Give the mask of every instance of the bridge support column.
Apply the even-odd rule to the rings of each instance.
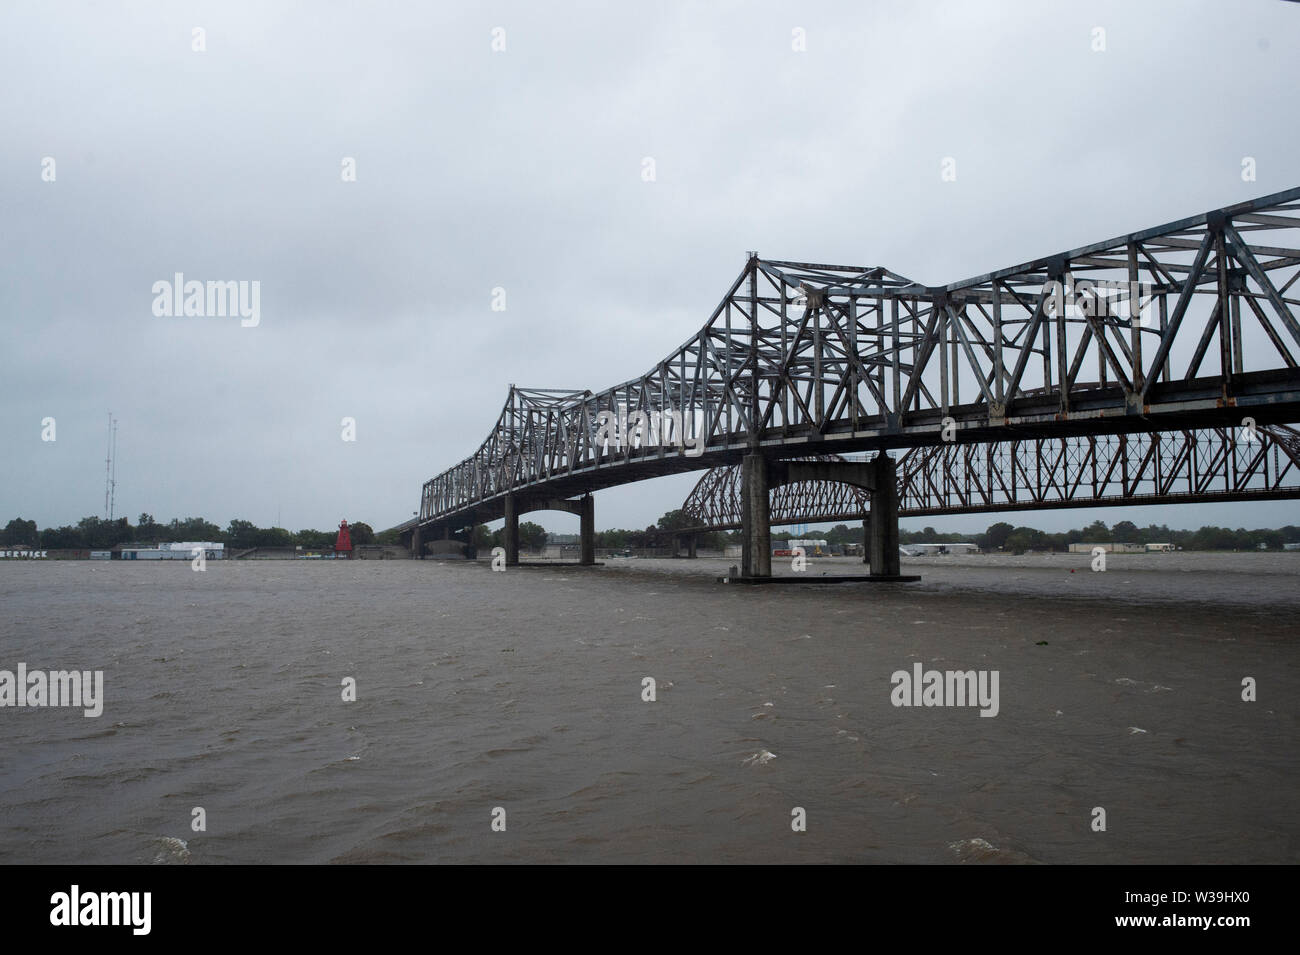
[[[771,546],[769,490],[770,478],[768,460],[758,452],[744,456],[742,463],[742,526],[743,536],[741,573],[743,577],[771,577]]]
[[[519,516],[517,508],[518,503],[514,494],[508,493],[505,499],[505,523],[503,529],[503,542],[505,553],[506,566],[517,566],[519,562]]]
[[[869,513],[863,516],[863,555],[862,564],[869,565],[871,561],[871,519]]]
[[[423,559],[423,549],[421,528],[418,524],[413,528],[411,540],[411,553],[413,558]]]
[[[586,494],[581,498],[580,523],[580,565],[595,565],[594,524],[594,497],[590,494]]]
[[[697,559],[697,541],[698,535],[694,534],[690,534],[688,540],[688,559]]]
[[[870,515],[865,523],[869,528],[868,549],[871,576],[899,576],[901,572],[899,549],[898,513],[899,507],[896,465],[882,450],[872,463],[874,471],[874,488],[870,495]]]

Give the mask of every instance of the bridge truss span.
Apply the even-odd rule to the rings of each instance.
[[[900,517],[1089,507],[1300,498],[1300,431],[1282,424],[1254,428],[1186,430],[1143,434],[1091,435],[907,449],[897,460]],[[826,481],[799,481],[776,487],[770,493],[770,524],[781,525],[860,520],[869,513],[869,495],[859,487]],[[684,533],[734,529],[743,526],[742,469],[734,466],[712,470],[695,485],[681,508],[691,523]],[[818,456],[819,461],[846,460],[837,456]]]
[[[870,451],[931,448],[933,460],[953,464],[945,447],[1199,430],[1300,421],[1300,323],[1295,315],[1300,267],[1300,196],[1299,187],[946,285],[926,287],[883,266],[855,267],[764,259],[753,253],[698,333],[640,377],[598,392],[512,388],[496,425],[475,454],[424,483],[416,528],[448,531],[607,487],[670,473],[735,465],[756,456],[768,461]],[[1051,484],[1027,488],[1013,482],[1006,489],[1012,507],[1053,493]],[[971,485],[971,498],[1003,493],[999,486]]]

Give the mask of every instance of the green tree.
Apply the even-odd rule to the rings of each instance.
[[[159,540],[164,529],[157,523],[151,514],[144,512],[139,515],[135,529],[135,540],[143,542],[155,542]]]
[[[1027,526],[1015,527],[1005,541],[1004,549],[1009,550],[1016,554],[1021,554],[1030,549],[1043,546],[1045,542],[1043,532]]]
[[[1133,543],[1138,542],[1141,533],[1137,526],[1131,521],[1124,520],[1116,523],[1111,529],[1111,533],[1114,541],[1121,543]]]
[[[860,541],[860,530],[852,530],[844,523],[834,525],[826,535],[827,543],[837,544],[852,543]]]
[[[257,541],[260,529],[252,522],[246,520],[232,519],[225,532],[225,541],[231,549],[242,549],[257,546]]]
[[[1284,542],[1282,531],[1270,530],[1261,530],[1255,532],[1257,546],[1261,543],[1266,545],[1268,550],[1281,550]]]
[[[79,520],[77,525],[85,547],[93,549],[102,549],[112,545],[107,544],[108,536],[108,530],[104,525],[108,523],[95,516],[88,516]]]
[[[65,549],[83,549],[88,546],[83,535],[81,528],[66,525],[58,528],[47,528],[42,531],[40,537],[41,548],[50,550]]]
[[[1014,530],[1014,526],[1006,522],[998,522],[988,528],[986,532],[988,550],[997,550],[1005,547],[1008,538]]]
[[[695,523],[682,509],[667,511],[657,522],[657,528],[662,531],[669,532],[691,526]]]
[[[375,544],[375,533],[369,525],[363,522],[357,522],[349,525],[350,537],[354,546],[365,546]]]
[[[329,532],[310,529],[302,529],[293,536],[293,543],[305,550],[331,550],[336,540],[336,535]]]
[[[25,545],[31,547],[38,547],[40,539],[35,521],[16,518],[11,520],[0,533],[0,545],[10,547],[20,545]]]
[[[596,533],[596,547],[619,550],[628,546],[628,531],[621,529],[611,529]]]
[[[1083,541],[1091,543],[1101,542],[1103,543],[1112,541],[1112,532],[1102,520],[1096,520],[1083,529]]]
[[[263,547],[290,548],[295,546],[295,536],[286,528],[258,528],[253,536],[254,546]],[[337,535],[328,535],[328,546],[332,548]]]
[[[82,546],[94,549],[109,549],[117,544],[129,542],[133,536],[133,531],[126,517],[109,521],[94,517],[87,517],[80,520],[78,524],[84,542]]]
[[[223,538],[222,531],[218,526],[200,517],[191,517],[184,520],[174,519],[167,525],[165,532],[173,542],[198,541],[220,542]]]
[[[530,522],[522,522],[519,526],[519,547],[532,551],[540,550],[545,546],[548,536],[544,528],[537,524]]]

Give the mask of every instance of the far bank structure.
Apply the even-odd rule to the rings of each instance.
[[[193,561],[202,556],[203,560],[244,559],[380,559],[405,558],[409,555],[406,547],[378,545],[353,545],[345,519],[340,525],[334,548],[315,549],[298,546],[266,547],[250,547],[228,552],[224,542],[199,541],[169,542],[148,544],[132,543],[117,545],[110,549],[57,549],[45,550],[19,545],[0,551],[0,559],[33,560],[106,560]]]

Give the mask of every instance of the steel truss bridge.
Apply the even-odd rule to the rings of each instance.
[[[1224,428],[1142,434],[1092,435],[970,445],[947,445],[908,449],[897,458],[899,517],[1088,507],[1300,498],[1300,432],[1290,426],[1268,425],[1256,428]],[[772,526],[862,519],[869,514],[869,493],[850,484],[815,480],[784,484],[770,493],[770,522]],[[679,531],[682,535],[740,528],[743,523],[741,468],[730,466],[709,471],[697,484],[681,508],[691,523]],[[820,456],[813,460],[844,461],[842,456]]]
[[[1067,439],[1240,428],[1247,417],[1259,426],[1300,421],[1300,332],[1295,285],[1300,276],[1300,187],[946,285],[925,286],[887,269],[766,260],[753,253],[700,330],[642,376],[599,392],[512,388],[495,426],[475,454],[424,483],[418,517],[399,527],[419,554],[425,541],[505,516],[508,563],[516,561],[518,515],[553,506],[582,514],[584,562],[591,562],[592,491],[670,473],[742,465],[743,575],[770,575],[770,493],[786,484],[814,480],[849,483],[871,496],[873,574],[895,576],[899,486],[890,449],[917,449],[916,459],[953,471],[935,479],[938,487],[964,486],[980,468],[967,466],[969,445],[1065,449]],[[815,458],[874,451],[871,463]],[[1036,482],[1032,492],[1050,498],[1052,487]]]

